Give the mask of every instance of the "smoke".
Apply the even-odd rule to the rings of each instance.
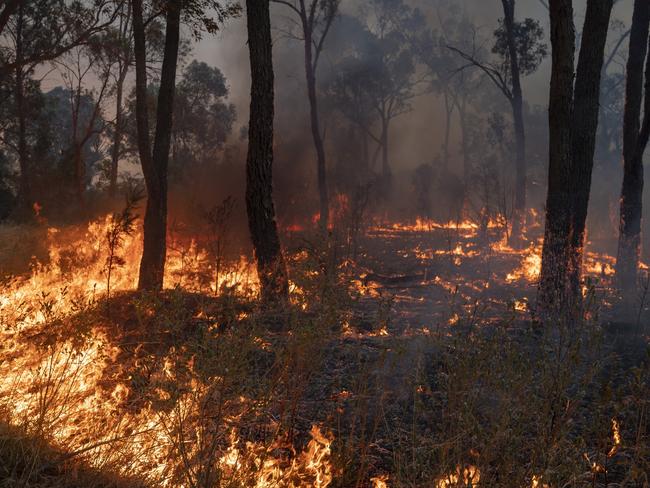
[[[272,16],[276,86],[275,157],[275,191],[278,217],[281,223],[291,224],[311,216],[317,210],[315,156],[309,123],[309,106],[307,102],[302,42],[290,36],[292,14],[284,5],[272,4]],[[246,139],[241,134],[248,124],[250,79],[245,15],[228,21],[215,36],[205,35],[194,47],[188,63],[194,58],[219,68],[225,75],[229,89],[228,102],[235,104],[237,117],[229,142],[229,152],[219,157],[214,166],[202,174],[189,199],[182,191],[172,199],[177,202],[191,201],[181,213],[190,216],[195,205],[211,206],[232,194],[239,202],[241,222],[245,221],[243,193]],[[442,96],[422,83],[415,89],[419,94],[409,101],[411,110],[395,119],[391,124],[389,156],[397,187],[390,204],[413,215],[419,211],[413,180],[419,168],[429,164],[439,176],[445,130],[445,103]],[[522,79],[528,115],[529,187],[530,205],[543,210],[547,158],[546,153],[545,112],[549,93],[550,61],[549,55],[535,73]],[[472,149],[476,155],[472,164],[484,171],[495,165],[489,159],[501,158],[502,174],[511,162],[511,155],[499,151],[490,136],[487,124],[491,114],[500,114],[508,127],[512,123],[507,100],[484,79],[472,100]],[[607,160],[596,164],[590,216],[590,236],[613,236],[616,232],[616,215],[621,176],[620,155],[612,153]],[[321,122],[327,148],[328,168],[332,179],[345,182],[346,175],[339,168],[358,166],[358,150],[353,148],[359,135],[353,132],[326,96],[320,95]],[[335,66],[349,42],[353,42],[352,23],[343,20],[354,16],[365,23],[370,2],[362,0],[344,0],[341,5],[341,14],[326,42],[318,73],[321,82],[335,75]],[[489,56],[493,41],[493,34],[501,15],[501,2],[497,0],[454,0],[447,3],[465,14],[475,27],[477,42]],[[450,125],[449,162],[450,179],[444,181],[443,187],[454,188],[455,179],[463,176],[463,162],[461,129],[458,117],[455,113]],[[530,17],[539,21],[545,32],[545,42],[550,46],[548,13],[540,0],[518,0],[516,15],[519,20]],[[629,26],[633,1],[619,0],[615,7],[608,49],[614,44],[621,31],[616,29],[617,22]],[[442,26],[434,8],[445,0],[408,0],[408,4],[421,10],[430,26],[438,31]],[[581,30],[586,0],[576,0],[575,5],[577,31]],[[618,63],[613,63],[610,71],[624,72],[625,45]],[[57,78],[52,74],[45,82],[45,89],[57,85]],[[433,202],[433,207],[448,205],[448,200]],[[335,180],[331,191],[338,191]]]

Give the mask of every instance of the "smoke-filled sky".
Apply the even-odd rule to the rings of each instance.
[[[274,30],[274,60],[276,80],[276,138],[281,141],[288,123],[301,126],[305,133],[305,140],[309,140],[309,127],[306,120],[299,122],[306,117],[308,106],[306,96],[301,45],[298,41],[288,38],[283,32],[287,27],[288,12],[285,6],[274,4],[272,8],[272,22]],[[236,141],[240,133],[240,128],[247,125],[250,83],[245,13],[238,18],[229,20],[218,34],[205,36],[193,49],[190,59],[196,58],[222,70],[230,88],[229,101],[236,105],[237,119],[231,140]],[[395,170],[411,169],[424,162],[430,162],[440,152],[443,138],[444,110],[441,98],[433,92],[421,96],[411,102],[413,110],[393,121],[391,131],[390,156],[391,164]],[[550,46],[548,13],[540,0],[517,0],[516,16],[519,21],[529,16],[538,20],[544,29],[544,41],[549,47],[549,54],[536,73],[523,79],[524,99],[531,106],[546,107],[548,97],[550,72]],[[501,0],[453,0],[464,9],[478,30],[486,48],[492,48],[493,32],[502,14]],[[631,20],[633,0],[617,0],[613,14],[613,23],[620,21],[628,27]],[[61,83],[60,75],[49,67],[43,67],[43,87],[46,91]],[[368,3],[364,0],[342,0],[341,10],[344,14],[355,15]],[[574,0],[577,32],[582,28],[586,0]],[[429,15],[437,0],[406,0]],[[452,128],[451,153],[452,160],[459,155],[459,131],[457,126]],[[502,104],[507,112],[507,102],[498,92],[492,91],[485,103]],[[619,30],[610,32],[609,50],[620,36]],[[328,69],[326,51],[318,72],[322,76]],[[106,108],[106,116],[112,116],[113,109],[110,103]],[[611,69],[623,69],[621,64]]]
[[[230,98],[237,108],[239,126],[247,124],[249,96],[249,80],[248,53],[246,43],[245,16],[227,22],[219,35],[204,38],[196,47],[194,53],[197,58],[220,68],[228,79],[231,91]],[[442,139],[440,135],[444,114],[440,99],[435,95],[427,94],[412,102],[413,112],[402,116],[394,122],[391,149],[391,160],[396,167],[409,168],[421,163],[431,152],[431,143],[437,144],[433,152],[438,151]],[[302,70],[298,41],[286,38],[281,31],[286,25],[286,8],[276,4],[273,8],[274,38],[274,59],[276,70],[276,90],[278,94],[278,105],[276,109],[279,121],[290,116],[297,106],[306,108],[306,99],[296,99],[294,103],[283,104],[283,93],[287,91],[296,97],[304,96],[304,74]],[[502,11],[501,0],[456,0],[466,10],[483,37],[490,40]],[[545,106],[547,102],[550,64],[550,55],[536,73],[524,79],[524,97],[529,104]],[[540,0],[518,0],[516,14],[518,19],[531,17],[539,20],[544,29],[545,41],[550,47],[548,14]],[[629,25],[633,0],[619,0],[615,7],[613,17]],[[343,0],[341,8],[345,13],[355,14],[363,5],[363,0]],[[581,31],[586,0],[575,0],[576,30]],[[425,12],[432,2],[428,0],[410,1]],[[609,42],[615,42],[617,35],[613,33]]]

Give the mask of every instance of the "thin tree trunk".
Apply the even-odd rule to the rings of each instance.
[[[573,163],[569,188],[573,195],[571,248],[570,252],[569,275],[571,303],[580,304],[582,296],[580,287],[585,236],[585,228],[588,210],[600,107],[600,93],[602,70],[609,24],[614,0],[589,0],[587,7],[575,83],[573,117]]]
[[[445,132],[443,146],[443,164],[445,172],[449,171],[449,147],[451,128],[451,121],[454,109],[452,104],[449,99],[449,95],[446,89],[444,92],[445,112]],[[467,184],[467,180],[465,183]]]
[[[643,68],[648,52],[648,42],[650,27],[650,5],[647,0],[635,0],[630,39],[628,60],[626,70],[626,93],[623,134],[623,152],[624,172],[620,203],[619,237],[616,270],[617,285],[624,295],[630,298],[636,288],[638,265],[640,255],[643,179],[643,154],[646,144],[640,144],[641,108],[643,97]],[[646,106],[648,105],[650,68],[650,56],[646,74]],[[649,116],[647,109],[644,118]]]
[[[329,221],[329,200],[325,153],[324,146],[320,129],[319,118],[318,103],[316,91],[316,85],[315,68],[313,60],[313,56],[312,33],[306,19],[303,19],[303,29],[305,36],[304,42],[305,62],[305,67],[307,88],[310,107],[310,118],[312,135],[317,157],[317,176],[319,195],[319,207],[320,211],[319,222],[319,226],[323,234],[327,232]]]
[[[518,56],[515,37],[515,0],[502,0],[504,15],[504,24],[506,28],[512,83],[512,95],[511,104],[513,116],[515,139],[515,161],[516,165],[515,190],[515,198],[512,223],[511,244],[516,247],[520,247],[523,242],[523,233],[525,224],[526,206],[526,174],[525,133],[523,111],[523,99]]]
[[[282,254],[275,216],[272,187],[273,141],[274,97],[274,77],[272,59],[272,47],[269,6],[268,0],[247,0],[247,22],[251,72],[251,97],[249,131],[249,143],[246,172],[246,199],[249,229],[251,234],[261,288],[262,303],[267,305],[271,304],[286,303],[288,299],[288,282],[285,262]]]
[[[20,171],[19,191],[18,202],[18,213],[20,218],[25,218],[29,215],[31,207],[33,204],[31,167],[29,159],[29,153],[27,145],[26,130],[26,119],[24,97],[24,78],[21,66],[16,70],[15,85],[16,108],[18,113],[18,156]]]
[[[22,4],[18,6],[18,13],[16,29],[16,61],[14,94],[16,106],[18,122],[18,135],[17,148],[20,173],[17,212],[17,217],[22,220],[27,218],[31,213],[31,209],[33,204],[31,164],[29,158],[29,152],[27,144],[27,126],[24,87],[23,54],[23,8]]]
[[[368,136],[367,132],[361,127],[362,148],[363,168],[363,177],[362,179],[364,183],[368,182],[370,178],[370,154]]]
[[[544,315],[557,314],[565,304],[563,302],[566,295],[570,223],[570,208],[571,198],[568,186],[572,155],[572,140],[571,135],[574,65],[575,36],[572,0],[550,0],[550,11],[552,54],[552,66],[549,105],[549,164],[546,209],[546,218],[538,299],[540,310]]]
[[[75,141],[73,150],[74,182],[74,193],[80,208],[83,208],[85,194],[85,164],[83,156],[83,149],[84,143],[82,142]]]
[[[382,145],[382,176],[386,191],[388,191],[390,187],[390,181],[392,174],[389,162],[389,121],[387,117],[382,119],[381,147]]]
[[[467,121],[467,110],[465,97],[464,96],[462,102],[456,101],[456,109],[458,110],[461,133],[461,149],[463,160],[463,173],[465,192],[469,188],[472,171],[471,162],[469,152],[469,141]]]
[[[123,131],[123,107],[122,107],[124,83],[127,72],[126,66],[122,68],[117,84],[116,93],[116,114],[111,161],[109,181],[109,194],[112,198],[116,195],[117,188],[118,167],[121,149],[121,142]]]
[[[146,107],[146,52],[141,0],[133,0],[134,40],[136,59],[136,105],[138,128],[138,143],[148,195],[144,223],[144,237],[143,252],[140,269],[138,289],[154,291],[162,290],[166,252],[167,203],[167,175],[173,116],[173,107],[180,35],[180,20],[181,6],[175,3],[169,3],[166,15],[166,24],[165,43],[158,98],[156,132],[152,155],[149,151],[149,137]]]

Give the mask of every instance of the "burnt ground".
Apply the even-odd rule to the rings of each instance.
[[[528,304],[533,303],[535,292],[535,284],[523,278],[507,280],[508,276],[520,268],[523,254],[501,252],[494,249],[501,237],[494,231],[480,239],[473,230],[437,229],[429,231],[395,230],[387,228],[379,228],[370,231],[362,241],[357,261],[361,270],[360,285],[365,286],[360,302],[371,308],[379,299],[389,302],[391,312],[388,327],[389,332],[399,334],[406,331],[427,328],[431,330],[459,323],[474,324],[507,320],[525,320],[528,315]]]
[[[647,393],[650,389],[650,377],[646,368],[649,359],[648,306],[643,288],[635,298],[624,302],[613,292],[610,258],[594,254],[589,256],[586,288],[590,302],[588,323],[570,341],[582,346],[562,346],[567,331],[543,332],[532,326],[536,284],[530,276],[517,275],[528,253],[499,248],[500,235],[493,229],[481,238],[473,230],[439,229],[421,231],[379,228],[369,231],[360,244],[356,260],[358,275],[353,278],[353,288],[359,292],[350,324],[363,337],[349,338],[333,350],[331,361],[345,371],[337,378],[356,378],[373,368],[374,393],[365,407],[376,424],[374,432],[380,439],[375,469],[392,472],[388,465],[405,462],[393,447],[405,425],[415,425],[428,435],[415,441],[427,445],[432,438],[462,437],[475,429],[485,435],[499,420],[499,410],[511,411],[514,419],[523,399],[515,397],[518,383],[524,398],[534,397],[546,404],[560,399],[536,387],[551,381],[557,388],[559,371],[566,366],[563,398],[580,406],[567,421],[566,444],[577,442],[598,420],[596,410],[633,422],[634,415],[615,402],[630,401],[628,385],[638,380]],[[492,445],[489,435],[479,441],[459,442],[456,462],[473,462],[467,451],[499,451],[517,445],[522,455],[543,434],[525,423],[530,412],[523,412],[519,421],[505,422],[513,432],[521,431],[502,445]],[[583,474],[593,486],[626,480],[624,470],[613,457],[606,476]],[[505,467],[498,455],[483,473],[496,486],[518,486],[497,480]],[[454,414],[447,410],[457,387],[476,402],[465,411],[466,403]],[[617,389],[618,399],[605,405],[600,393]],[[589,449],[564,453],[568,459],[584,457]],[[412,473],[406,476],[414,486],[429,486]],[[421,402],[431,409],[428,416],[418,413],[415,406]],[[449,460],[438,452],[433,459],[441,466]],[[345,383],[343,391],[358,391],[359,385]],[[545,370],[547,364],[556,364],[558,369],[551,373]],[[358,363],[345,359],[354,350]],[[466,415],[477,423],[463,426]],[[458,425],[441,427],[452,418]],[[422,449],[413,449],[412,456],[420,454]],[[634,437],[633,428],[625,434]],[[518,465],[527,463],[524,455]],[[573,468],[580,472],[580,461]]]

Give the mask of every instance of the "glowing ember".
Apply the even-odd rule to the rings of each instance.
[[[457,466],[455,472],[449,474],[436,481],[436,488],[450,488],[459,486],[477,486],[480,480],[480,471],[477,467],[470,465],[465,467]]]
[[[380,476],[371,478],[371,482],[373,483],[373,488],[388,488],[389,486],[387,482],[388,482],[389,476],[387,475],[382,475]]]
[[[622,443],[620,432],[620,427],[618,422],[616,419],[612,419],[612,437],[613,443],[612,447],[608,453],[607,457],[611,458],[617,453]]]

